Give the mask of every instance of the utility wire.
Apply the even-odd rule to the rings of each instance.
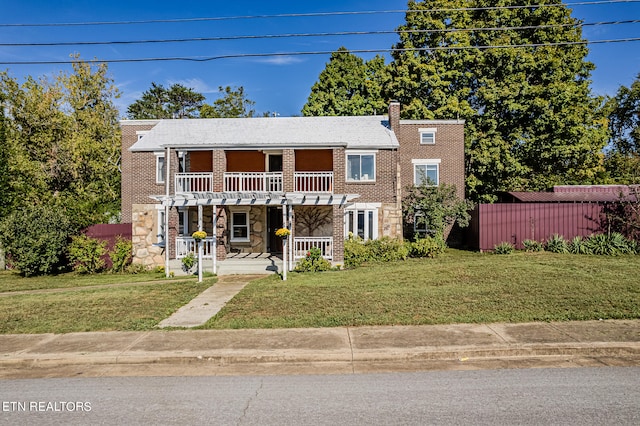
[[[115,21],[77,22],[55,23],[1,23],[0,27],[48,27],[81,26],[122,25],[168,23],[182,23],[212,21],[223,21],[234,20],[312,17],[355,15],[391,14],[404,13],[433,13],[459,11],[473,11],[496,10],[519,9],[549,7],[568,7],[592,5],[601,5],[625,3],[639,3],[640,0],[603,0],[601,1],[588,1],[568,3],[502,6],[484,7],[450,8],[430,9],[374,10],[366,11],[319,12],[307,13],[300,13],[261,15],[228,16],[191,18],[147,20]]]
[[[635,42],[640,41],[640,37],[634,38],[565,42],[521,44],[517,45],[473,46],[446,46],[419,48],[397,48],[375,49],[359,49],[349,50],[350,53],[391,53],[414,52],[446,51],[471,50],[486,50],[491,49],[514,48],[549,47],[612,43],[631,42]],[[96,63],[123,63],[175,61],[205,62],[224,59],[278,57],[320,55],[326,55],[336,53],[333,51],[319,51],[297,52],[252,53],[246,53],[230,54],[206,57],[166,57],[144,58],[114,59],[102,59],[86,60],[83,62]],[[78,61],[76,60],[52,60],[50,61],[1,61],[0,65],[37,65],[70,64]]]
[[[107,45],[147,44],[160,43],[176,43],[191,42],[266,39],[310,37],[346,36],[357,35],[379,35],[409,33],[442,33],[484,31],[506,31],[574,27],[629,24],[640,23],[640,19],[634,20],[608,21],[588,23],[562,24],[555,24],[532,26],[501,27],[469,28],[427,29],[405,30],[352,31],[313,33],[296,33],[228,36],[205,37],[162,39],[107,41],[85,41],[63,42],[38,42],[0,43],[1,47],[29,47],[62,46]]]

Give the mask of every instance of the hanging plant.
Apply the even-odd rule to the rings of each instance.
[[[283,238],[287,238],[291,233],[291,232],[289,229],[285,228],[280,228],[275,231],[276,236]]]
[[[196,231],[192,234],[192,238],[198,241],[205,239],[207,237],[207,233],[204,231]]]

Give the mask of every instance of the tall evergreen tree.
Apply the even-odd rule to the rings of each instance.
[[[496,191],[524,189],[539,190],[558,184],[597,182],[604,174],[601,151],[606,141],[606,129],[601,100],[590,93],[590,75],[593,65],[585,60],[587,49],[584,44],[551,45],[558,43],[582,43],[581,29],[566,6],[540,6],[555,3],[548,0],[527,1],[531,5],[524,8],[508,8],[522,3],[514,0],[435,0],[409,3],[405,24],[399,28],[400,41],[390,67],[391,79],[387,94],[403,103],[403,116],[407,118],[466,119],[467,191],[472,200],[494,201]],[[524,29],[487,30],[498,27],[528,27]]]
[[[325,68],[320,74],[319,79],[313,86],[307,101],[302,110],[302,114],[306,116],[337,116],[360,115],[371,115],[385,111],[386,103],[382,96],[382,85],[385,67],[384,58],[377,56],[366,62],[361,58],[351,53],[346,48],[342,47],[332,53],[331,57]]]

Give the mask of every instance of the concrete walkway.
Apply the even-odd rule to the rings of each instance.
[[[640,320],[608,320],[544,323],[498,324],[463,324],[420,326],[347,327],[313,329],[263,329],[152,331],[142,332],[99,332],[28,335],[0,335],[0,378],[110,376],[179,375],[183,376],[241,374],[349,374],[370,372],[505,368],[607,366],[640,366]]]
[[[222,307],[247,285],[252,280],[264,277],[264,275],[226,275],[218,277],[218,281],[172,315],[159,323],[159,327],[163,328],[172,327],[194,327],[202,325],[219,312]]]

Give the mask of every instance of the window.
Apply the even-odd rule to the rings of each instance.
[[[426,222],[424,218],[424,212],[419,211],[414,214],[414,234],[416,237],[423,238],[428,235],[428,231]]]
[[[425,184],[429,186],[435,186],[439,185],[439,169],[440,159],[433,159],[431,160],[412,160],[414,168],[414,184],[418,186]]]
[[[158,211],[157,236],[157,245],[163,247],[165,246],[165,238],[166,232],[165,234],[166,215],[165,210],[160,210],[160,209],[156,211]]]
[[[346,159],[347,157],[347,170],[346,177],[347,181],[375,181],[375,153],[371,152],[367,153],[352,153],[347,152]]]
[[[179,224],[178,231],[178,235],[182,236],[186,236],[189,235],[188,210],[186,209],[179,209],[178,212]]]
[[[239,212],[233,212],[231,218],[231,229],[232,234],[231,237],[231,241],[238,242],[250,242],[249,233],[249,211],[241,211]]]
[[[163,154],[156,154],[156,183],[160,184],[161,183],[165,183],[165,158]]]
[[[345,235],[347,236],[351,235],[367,240],[376,239],[378,236],[378,209],[373,206],[361,206],[362,208],[357,208],[359,205],[355,205],[356,208],[350,209],[345,211]]]
[[[420,144],[426,144],[430,145],[435,144],[435,140],[436,130],[438,129],[432,128],[421,128],[420,130],[419,128],[420,136]]]

